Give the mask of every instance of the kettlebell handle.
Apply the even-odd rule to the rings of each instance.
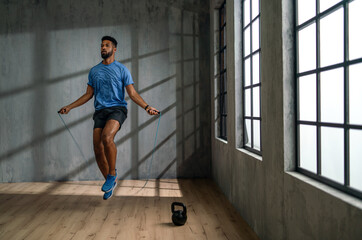
[[[187,212],[186,207],[183,203],[179,202],[173,202],[171,206],[171,209],[172,213],[175,212],[175,206],[179,206],[183,207],[183,212],[186,216]]]

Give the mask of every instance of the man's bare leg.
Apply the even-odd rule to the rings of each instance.
[[[107,175],[109,172],[109,168],[105,153],[104,148],[104,146],[101,138],[103,129],[101,128],[95,128],[93,131],[93,143],[95,156],[97,163],[98,166],[101,172],[105,179],[106,179]]]
[[[109,120],[108,120],[103,130],[101,135],[101,139],[102,143],[103,143],[105,156],[107,161],[109,170],[108,169],[108,174],[115,176],[116,174],[115,170],[117,153],[117,148],[114,142],[114,138],[119,129],[120,125],[118,121],[116,120],[111,119]]]

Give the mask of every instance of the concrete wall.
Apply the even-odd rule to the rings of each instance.
[[[242,97],[241,86],[242,66],[240,57],[242,48],[241,35],[241,0],[227,0],[227,30],[228,122],[228,142],[218,138],[217,123],[218,96],[217,55],[218,38],[217,21],[218,21],[216,8],[220,5],[222,1],[214,0],[210,2],[210,22],[211,40],[210,49],[212,53],[210,74],[212,96],[210,100],[212,104],[212,174],[214,179],[228,198],[261,239],[361,239],[362,233],[362,201],[347,195],[315,181],[293,171],[295,167],[294,87],[293,12],[293,1],[287,0],[261,0],[261,69],[262,149],[262,157],[258,156],[239,148],[243,133],[240,118],[242,114],[241,101]]]
[[[92,141],[93,115],[93,100],[63,116],[85,156],[79,150],[57,114],[57,110],[75,100],[85,92],[89,69],[100,62],[100,38],[104,35],[114,36],[119,43],[115,59],[128,66],[134,79],[136,88],[144,99],[151,105],[161,110],[162,114],[156,149],[149,178],[202,177],[210,176],[210,127],[209,116],[211,111],[209,103],[210,94],[209,73],[209,4],[205,1],[177,0],[150,0],[134,1],[130,0],[88,1],[54,0],[56,1],[31,0],[33,1],[0,1],[0,8],[0,110],[0,182],[103,179],[94,160]],[[142,109],[128,99],[129,113],[128,118],[116,138],[118,153],[117,168],[121,179],[137,179],[146,178],[151,159],[158,118],[149,116]]]

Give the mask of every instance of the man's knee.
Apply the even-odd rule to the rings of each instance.
[[[102,142],[104,146],[108,146],[114,144],[113,136],[110,134],[102,134]]]

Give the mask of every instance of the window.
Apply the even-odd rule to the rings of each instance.
[[[227,81],[226,62],[227,58],[226,43],[226,0],[222,5],[219,10],[219,72],[220,81],[219,86],[219,108],[220,106],[219,113],[220,133],[219,137],[223,139],[227,140]]]
[[[261,155],[261,122],[260,91],[261,87],[260,78],[260,56],[261,52],[260,45],[260,0],[243,0],[243,7],[242,27],[243,37],[243,52],[242,50],[243,58],[243,123],[244,127],[243,144],[245,149]]]
[[[362,0],[316,0],[310,1],[296,0],[296,49],[297,59],[296,63],[297,113],[297,170],[309,176],[355,196],[362,198],[362,99],[362,49],[361,45],[362,35],[360,28],[362,21]]]

